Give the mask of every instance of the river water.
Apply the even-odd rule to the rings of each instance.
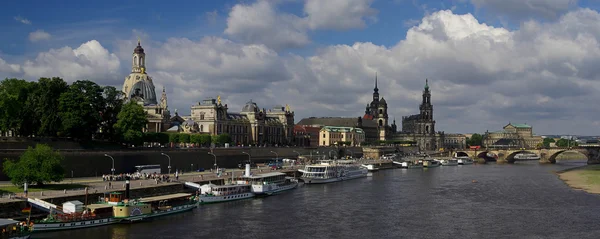
[[[522,162],[512,165],[500,165],[492,164],[443,167],[420,170],[394,169],[377,172],[371,177],[323,185],[305,185],[293,190],[275,196],[221,204],[203,205],[194,211],[165,217],[137,224],[119,225],[44,234],[36,234],[34,238],[74,238],[97,239],[138,238],[142,239],[165,238],[600,238],[600,196],[570,189],[552,172],[583,165],[584,162],[565,161],[555,165],[541,165],[536,162]]]

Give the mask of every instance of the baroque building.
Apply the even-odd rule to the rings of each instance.
[[[360,146],[365,140],[365,134],[363,130],[359,128],[349,127],[345,127],[325,126],[320,129],[319,136],[319,146],[325,146],[338,145],[339,142],[345,142],[349,143],[349,146]]]
[[[377,75],[376,73],[375,80],[375,85],[374,90],[372,95],[372,99],[371,103],[366,106],[365,114],[361,120],[371,120],[375,122],[377,127],[377,139],[383,141],[391,137],[396,130],[395,120],[390,126],[389,121],[388,112],[388,108],[386,100],[382,96],[380,100],[378,86]]]
[[[269,110],[259,108],[257,104],[251,100],[247,102],[240,112],[229,112],[228,104],[222,104],[220,96],[216,99],[210,98],[196,104],[191,107],[191,116],[183,124],[183,128],[193,129],[188,132],[206,133],[212,135],[218,135],[224,133],[230,134],[232,143],[238,145],[287,145],[293,143],[294,114],[286,104],[286,107],[278,105]]]
[[[503,130],[492,132],[487,131],[483,136],[482,143],[484,147],[489,148],[536,148],[539,144],[543,142],[543,138],[540,136],[534,135],[531,126],[526,124],[513,124],[509,122],[509,124],[503,127]]]
[[[163,88],[160,102],[157,101],[153,79],[146,73],[146,56],[144,50],[141,46],[140,40],[138,38],[138,43],[132,54],[132,71],[125,79],[122,90],[126,102],[132,100],[143,106],[144,110],[147,114],[148,119],[148,123],[146,127],[146,131],[151,132],[159,132],[166,131],[169,127],[170,117],[170,113],[168,109],[166,92],[164,86]]]

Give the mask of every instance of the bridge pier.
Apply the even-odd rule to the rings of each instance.
[[[554,162],[552,162],[548,159],[544,158],[540,158],[539,163],[542,164],[551,164]]]
[[[509,164],[510,162],[508,160],[504,159],[497,159],[496,162],[496,164]]]

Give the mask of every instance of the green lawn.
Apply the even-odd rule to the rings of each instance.
[[[78,184],[48,184],[41,187],[33,186],[28,187],[28,192],[35,192],[53,190],[61,190],[68,189],[66,190],[84,188],[88,185]],[[0,185],[0,194],[5,193],[21,193],[23,192],[23,188],[12,185]]]
[[[589,183],[591,185],[600,185],[600,165],[590,165],[581,170],[581,175],[586,177],[587,179],[587,183]]]

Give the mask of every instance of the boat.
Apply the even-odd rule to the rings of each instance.
[[[30,238],[31,233],[30,228],[27,224],[28,223],[18,221],[11,219],[0,219],[0,232],[1,230],[0,238],[5,239],[26,239]]]
[[[190,211],[199,206],[199,202],[198,197],[193,195],[189,193],[178,193],[166,195],[143,198],[138,199],[140,203],[146,204],[151,206],[151,214],[144,214],[144,219],[151,219],[156,217],[178,213],[183,212]],[[131,216],[124,218],[124,221],[131,221],[132,217]]]
[[[376,165],[370,164],[362,164],[361,166],[367,169],[368,171],[373,172],[377,171],[380,169],[374,166]]]
[[[514,156],[514,159],[519,160],[539,160],[540,158],[537,154],[533,153],[521,153]]]
[[[454,166],[458,165],[458,160],[454,159],[443,159],[445,160],[441,160],[441,164],[444,166]]]
[[[437,167],[441,166],[441,163],[439,161],[435,160],[423,160],[422,165],[424,166],[422,167],[430,168]]]
[[[319,164],[307,165],[303,169],[299,170],[302,174],[300,180],[307,184],[318,184],[335,182],[359,178],[366,177],[370,170],[364,165],[360,165],[354,160],[322,160]],[[375,169],[373,165],[369,165],[373,169]]]
[[[220,185],[210,184],[205,184],[200,187],[201,193],[199,199],[201,204],[215,203],[231,201],[252,198],[256,195],[252,191],[251,185],[243,184]]]
[[[461,165],[466,165],[473,164],[474,162],[474,160],[466,156],[460,156],[462,157],[458,157],[454,158],[456,159],[458,164]]]
[[[423,168],[423,164],[422,164],[417,161],[405,161],[403,162],[402,163],[402,168],[412,169],[416,169]]]
[[[255,175],[246,175],[242,176],[238,179],[237,184],[247,185],[251,185],[251,192],[257,195],[271,195],[280,192],[293,189],[298,186],[298,181],[291,178],[286,177],[286,174],[279,172],[270,172],[272,173],[267,173]]]

